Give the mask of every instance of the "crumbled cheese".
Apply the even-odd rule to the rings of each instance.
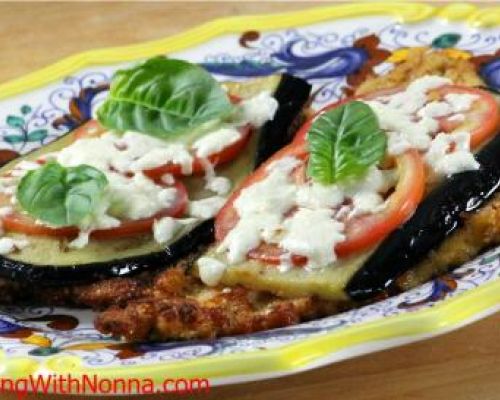
[[[442,175],[449,175],[469,170],[475,170],[479,168],[479,163],[475,160],[474,156],[470,151],[470,134],[466,132],[458,132],[450,134],[440,133],[436,137],[432,142],[428,152],[426,153],[425,158],[426,162],[432,167],[437,174]],[[451,146],[455,147],[454,151],[450,151]]]
[[[389,154],[396,155],[402,154],[409,149],[415,148],[421,150],[427,149],[430,144],[431,139],[430,134],[438,131],[439,125],[434,118],[424,117],[416,122],[411,114],[407,114],[401,109],[394,108],[387,104],[384,104],[377,101],[367,101],[366,103],[371,107],[377,116],[380,126],[388,134],[388,150]]]
[[[139,219],[153,216],[161,210],[170,207],[176,199],[177,195],[177,189],[173,187],[165,187],[157,185],[151,180],[141,173],[136,173],[133,177],[129,178],[120,174],[109,172],[107,173],[108,183],[107,191],[111,205],[109,212],[112,216],[124,219]]]
[[[211,155],[219,152],[223,149],[229,146],[238,141],[241,137],[241,133],[236,129],[232,127],[227,128],[222,128],[210,133],[203,136],[199,139],[193,143],[192,147],[196,150],[196,155],[201,158],[205,158]]]
[[[218,196],[215,196],[207,198],[193,201],[189,201],[189,209],[188,211],[191,216],[204,219],[208,219],[211,218],[217,214],[224,204],[226,200],[225,198]]]
[[[277,101],[269,91],[264,91],[249,99],[244,100],[240,103],[244,121],[251,123],[255,127],[261,127],[266,122],[274,117],[279,105]]]
[[[305,256],[308,259],[307,268],[321,268],[335,261],[336,257],[334,249],[335,245],[345,239],[343,232],[344,228],[344,224],[334,219],[334,211],[330,209],[322,209],[310,210],[301,208],[290,217],[286,219],[283,224],[283,228],[285,233],[283,238],[280,242],[280,247],[288,251],[293,254]]]
[[[161,181],[166,184],[168,185],[172,185],[175,183],[175,179],[173,175],[168,173],[161,176]]]
[[[344,199],[344,194],[341,188],[335,185],[323,185],[313,182],[309,182],[305,184],[298,186],[296,193],[296,204],[300,207],[315,209],[329,207],[333,208],[342,203]]]
[[[206,188],[210,190],[219,195],[225,195],[230,192],[231,186],[231,182],[228,178],[224,177],[214,177],[208,181],[206,185]]]
[[[5,207],[0,207],[0,217],[4,217],[13,213],[14,210],[13,207],[7,206],[3,206]]]
[[[428,117],[433,118],[445,116],[451,114],[453,111],[452,107],[447,103],[439,101],[431,101],[424,106],[417,112],[417,116],[421,117]]]
[[[57,154],[57,161],[64,166],[74,166],[85,164],[92,166],[104,172],[112,168],[119,172],[140,171],[160,166],[170,162],[181,165],[183,173],[191,172],[193,158],[183,144],[171,143],[146,135],[134,132],[126,132],[122,137],[112,132],[108,132],[99,137],[81,139],[66,147]]]
[[[428,165],[432,167],[437,174],[446,175],[478,168],[478,164],[469,148],[469,134],[438,134],[439,124],[437,118],[446,117],[448,121],[462,121],[466,118],[459,112],[468,111],[478,96],[466,93],[447,93],[442,101],[427,101],[426,92],[431,89],[450,83],[449,79],[439,77],[427,76],[416,80],[404,91],[391,95],[386,95],[366,102],[374,111],[381,127],[386,133],[388,137],[388,153],[392,155],[399,155],[410,149],[416,149],[425,153],[425,159]],[[361,211],[365,207],[372,209],[380,200],[374,194],[364,197],[354,196],[353,200]],[[451,148],[452,143],[457,146]]]
[[[154,238],[157,243],[166,243],[171,240],[177,231],[181,224],[179,223],[177,219],[170,217],[164,217],[159,220],[155,220],[153,227],[153,234]]]
[[[68,247],[71,248],[76,249],[80,249],[88,245],[90,236],[91,230],[85,230],[81,229],[77,237],[68,244]]]
[[[29,242],[25,239],[16,239],[8,237],[1,237],[0,240],[0,253],[1,255],[5,255],[24,248],[29,245]]]
[[[228,178],[224,177],[218,177],[215,175],[215,171],[214,167],[207,158],[200,158],[200,161],[205,171],[205,182],[206,180],[205,188],[221,196],[226,194],[230,191],[231,187],[231,182]]]
[[[396,177],[392,170],[382,171],[377,168],[372,166],[364,177],[351,183],[344,184],[343,188],[345,195],[352,200],[352,209],[349,213],[349,217],[365,214],[380,212],[385,206],[385,201],[381,194],[387,192],[396,182]]]
[[[197,260],[198,269],[200,278],[202,282],[209,286],[216,286],[219,282],[223,275],[226,269],[226,265],[222,262],[214,258],[208,257],[202,257]]]
[[[390,96],[388,105],[392,108],[400,109],[404,114],[411,114],[415,113],[427,103],[427,92],[453,82],[450,79],[439,76],[427,75],[414,80],[405,90]]]
[[[468,111],[476,99],[480,98],[476,95],[467,93],[449,93],[444,96],[445,101],[451,106],[453,113],[458,113]]]
[[[147,153],[133,161],[129,165],[129,171],[141,171],[154,168],[169,163],[181,165],[181,172],[186,175],[190,174],[192,171],[192,166],[193,158],[184,145],[180,144],[172,144],[163,148],[156,148],[150,149]]]
[[[381,194],[390,188],[395,179],[392,173],[382,172],[373,166],[363,179],[343,185],[335,185],[323,186],[312,182],[296,183],[290,173],[296,168],[300,161],[293,157],[285,157],[267,166],[268,175],[263,179],[243,189],[233,205],[239,217],[235,226],[229,231],[217,250],[220,253],[225,253],[230,264],[244,261],[248,252],[258,246],[262,241],[278,245],[284,252],[281,258],[281,270],[291,269],[291,253],[307,256],[309,268],[316,268],[330,264],[335,261],[334,245],[343,239],[344,224],[340,222],[339,211],[346,217],[349,212],[360,214],[380,211],[385,205]],[[352,200],[347,213],[344,212],[342,204],[348,199]]]

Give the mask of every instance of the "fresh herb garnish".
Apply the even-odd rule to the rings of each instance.
[[[162,56],[158,56],[132,68],[121,70],[114,75],[111,85],[110,92],[106,100],[96,113],[101,124],[108,128],[120,131],[132,130],[165,139],[185,132],[227,117],[232,112],[232,106],[227,95],[219,84],[210,74],[200,67],[182,60],[168,59]]]
[[[101,199],[108,182],[106,176],[100,171],[88,165],[82,165],[66,168],[55,162],[50,162],[37,169],[29,172],[21,179],[17,189],[16,196],[20,206],[30,215],[42,221],[55,226],[68,226],[77,225],[94,210],[97,204]]]
[[[306,174],[315,181],[322,184],[332,184],[361,176],[366,173],[369,167],[376,164],[384,158],[387,142],[386,136],[380,129],[377,118],[372,109],[365,103],[358,101],[351,101],[322,114],[314,121],[307,137],[310,155]]]

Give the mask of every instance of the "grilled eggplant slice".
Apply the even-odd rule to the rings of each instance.
[[[455,232],[462,227],[466,218],[486,204],[500,190],[500,135],[498,134],[475,156],[481,166],[479,170],[465,172],[451,176],[439,186],[431,192],[419,206],[415,213],[407,222],[394,232],[380,245],[363,266],[353,277],[347,285],[346,290],[350,297],[355,300],[367,300],[392,288],[396,279],[405,272],[414,267]]]
[[[92,241],[83,249],[67,249],[65,240],[46,237],[30,237],[30,245],[22,250],[0,258],[0,275],[15,280],[21,280],[42,285],[63,285],[87,282],[110,277],[124,276],[145,270],[164,267],[175,262],[201,246],[209,244],[213,239],[213,220],[208,220],[203,222],[188,226],[176,235],[167,246],[156,243],[150,235],[101,241]],[[218,174],[230,178],[234,186],[251,171],[254,165],[264,160],[278,148],[286,144],[292,137],[289,131],[294,121],[298,118],[309,97],[311,86],[303,80],[286,75],[276,75],[241,83],[229,83],[225,84],[229,92],[242,98],[250,97],[264,90],[272,92],[280,105],[275,118],[264,125],[259,135],[254,135],[249,145],[252,150],[243,152],[236,160],[218,168]],[[74,141],[74,134],[70,133],[62,138],[25,156],[25,160],[33,160],[44,154],[59,150]],[[203,189],[204,179],[194,177],[185,180],[191,199],[202,198],[208,195]],[[5,173],[17,163],[19,158],[1,168],[0,173]],[[12,233],[8,236],[17,237],[20,235]]]

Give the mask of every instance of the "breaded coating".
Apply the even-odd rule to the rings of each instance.
[[[437,75],[447,77],[457,84],[462,84],[468,86],[480,86],[484,84],[478,75],[475,66],[470,60],[463,57],[450,57],[450,50],[438,50],[421,47],[407,49],[405,60],[396,63],[393,69],[385,75],[371,77],[358,86],[354,94],[358,96],[380,90],[393,88],[405,85],[424,75]]]
[[[291,299],[282,299],[266,293],[257,292],[241,287],[211,289],[203,285],[198,279],[187,274],[184,268],[178,267],[166,270],[157,276],[147,295],[128,302],[125,306],[114,305],[98,315],[95,325],[100,332],[112,334],[130,341],[206,338],[247,333],[292,325],[303,321],[338,312],[342,305],[333,302],[323,301],[307,297]]]

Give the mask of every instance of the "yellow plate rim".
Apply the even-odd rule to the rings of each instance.
[[[159,383],[166,377],[204,377],[212,379],[212,384],[243,381],[257,376],[264,377],[284,375],[319,365],[321,359],[354,346],[399,338],[404,342],[410,342],[415,337],[435,335],[461,326],[479,315],[485,315],[498,307],[500,303],[500,278],[438,303],[432,307],[345,328],[326,334],[317,336],[275,349],[201,358],[167,364],[103,368],[95,368],[101,377],[126,376],[150,378]],[[420,22],[435,17],[464,22],[473,27],[491,27],[500,25],[500,6],[482,8],[466,3],[449,4],[439,7],[421,3],[400,3],[396,8],[393,1],[336,5],[278,14],[241,16],[218,19],[187,31],[167,38],[133,45],[93,50],[73,55],[56,63],[20,78],[14,79],[0,85],[0,100],[39,88],[85,67],[131,61],[161,53],[167,54],[189,48],[225,34],[242,32],[241,27],[251,26],[255,29],[263,31],[301,26],[330,20],[362,16],[381,15],[391,16],[404,23]],[[86,373],[89,369],[81,366],[79,357],[68,355],[57,355],[42,363],[28,361],[34,370],[48,368],[52,372],[70,372],[75,376]]]

